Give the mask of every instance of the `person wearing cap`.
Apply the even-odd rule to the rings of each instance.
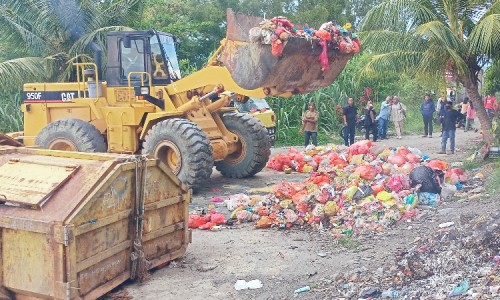
[[[312,137],[312,142],[314,146],[317,146],[317,135],[318,127],[319,113],[315,109],[315,104],[312,102],[308,105],[309,109],[302,114],[302,125],[299,131],[299,136],[303,131],[305,137],[304,146],[306,147],[310,144],[310,140]]]
[[[450,139],[450,152],[447,154],[454,154],[455,150],[455,135],[457,124],[460,120],[462,120],[464,116],[458,111],[453,108],[453,102],[447,101],[445,105],[446,109],[443,120],[443,130],[441,144],[441,151],[437,154],[446,154],[447,139]]]

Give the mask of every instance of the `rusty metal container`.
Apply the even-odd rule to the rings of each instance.
[[[138,277],[147,270],[183,255],[191,239],[187,224],[190,192],[173,174],[167,167],[155,160],[141,157],[121,155],[80,153],[0,146],[0,298],[25,299],[96,299],[128,279]]]

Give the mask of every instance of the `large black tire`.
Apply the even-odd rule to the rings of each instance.
[[[239,148],[237,152],[231,154],[223,160],[215,163],[216,168],[223,176],[233,178],[243,178],[253,176],[262,170],[266,165],[269,159],[270,154],[271,142],[268,132],[260,120],[248,114],[242,113],[235,113],[231,112],[223,115],[222,120],[228,130],[237,135],[239,139]]]
[[[107,146],[103,136],[99,130],[91,124],[83,120],[67,118],[68,119],[61,119],[50,123],[44,127],[36,137],[35,144],[43,148],[68,151],[89,152],[107,152]]]
[[[153,126],[146,135],[143,145],[142,153],[152,155],[167,164],[178,177],[183,182],[192,187],[198,185],[211,176],[214,163],[211,144],[209,139],[199,126],[189,120],[176,118],[161,121]]]

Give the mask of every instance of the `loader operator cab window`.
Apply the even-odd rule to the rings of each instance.
[[[120,59],[121,67],[121,75],[123,79],[127,80],[128,76],[130,72],[145,72],[145,64],[144,45],[144,41],[141,39],[131,39],[131,48],[125,48],[123,40],[120,41],[120,45],[121,61]],[[131,74],[131,80],[140,80],[140,74]]]
[[[173,82],[181,78],[179,63],[177,57],[175,45],[176,41],[174,37],[166,34],[157,34],[158,40],[151,38],[151,51],[156,52],[154,49],[161,47],[165,56],[166,62],[165,60],[166,66],[167,75]],[[153,63],[153,72],[156,66]]]

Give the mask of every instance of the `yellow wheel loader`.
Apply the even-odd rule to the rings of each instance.
[[[280,57],[271,55],[271,45],[249,41],[249,30],[261,22],[262,18],[236,14],[229,10],[227,35],[220,47],[203,69],[181,79],[175,47],[177,37],[153,30],[112,32],[107,35],[107,54],[106,81],[102,80],[99,51],[96,51],[95,63],[75,63],[76,81],[65,83],[32,83],[24,85],[22,110],[24,114],[24,131],[15,137],[28,146],[36,145],[44,148],[88,152],[137,153],[150,154],[165,162],[182,181],[191,186],[199,184],[211,176],[213,165],[225,176],[239,178],[251,176],[262,170],[268,161],[271,145],[268,133],[260,121],[248,114],[236,112],[234,108],[228,106],[231,101],[246,101],[249,97],[261,98],[274,95],[287,96],[298,93],[305,93],[329,85],[343,69],[352,54],[342,54],[334,49],[329,49],[330,68],[328,72],[322,70],[318,58],[322,49],[318,44],[304,38],[290,37]]]

